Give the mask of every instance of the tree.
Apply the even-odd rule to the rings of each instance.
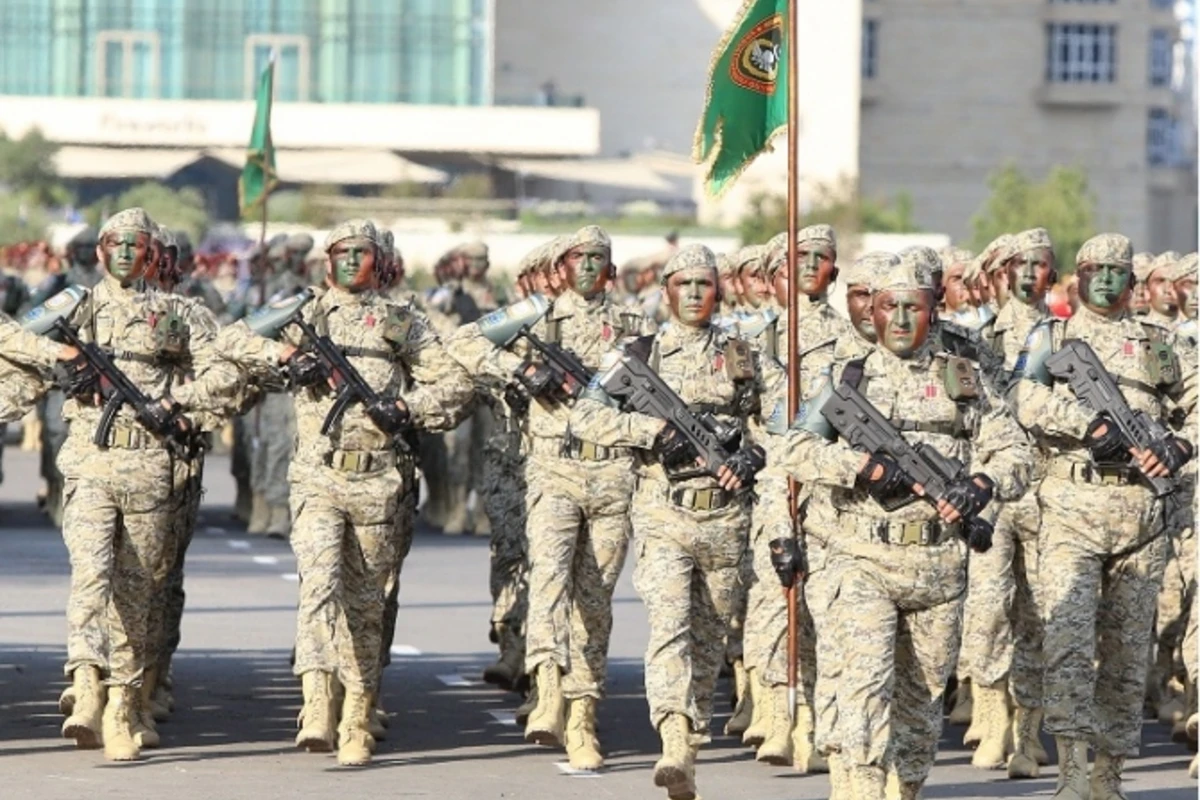
[[[1060,272],[1073,272],[1075,255],[1082,243],[1095,234],[1095,196],[1090,190],[1085,172],[1078,168],[1054,167],[1042,183],[1034,183],[1013,164],[1008,164],[990,175],[988,184],[992,194],[972,220],[973,234],[971,245],[976,251],[981,250],[1002,233],[1014,233],[1041,226],[1048,230],[1055,245],[1055,256]]]
[[[821,184],[816,187],[810,208],[801,211],[799,223],[801,227],[822,223],[832,225],[840,238],[851,240],[865,232],[881,232],[900,233],[918,231],[912,217],[913,206],[911,196],[903,192],[892,201],[882,198],[861,198],[854,180],[844,179],[836,184]],[[743,243],[759,243],[767,241],[776,234],[787,229],[787,209],[785,196],[767,193],[757,193],[751,197],[748,212],[742,219],[739,229]]]
[[[57,145],[48,141],[36,127],[19,139],[12,139],[0,130],[0,184],[6,185],[11,192],[21,194],[25,202],[42,206],[63,205],[70,201],[70,195],[59,181],[54,158],[59,149]]]
[[[125,208],[143,207],[154,221],[170,229],[185,231],[194,242],[200,242],[207,228],[209,219],[204,197],[196,188],[188,187],[176,190],[158,183],[147,182],[133,186],[115,198],[107,197],[98,201],[88,209],[89,222],[99,225],[103,223],[102,216]]]

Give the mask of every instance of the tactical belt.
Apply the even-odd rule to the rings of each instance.
[[[152,366],[159,366],[168,360],[163,354],[149,355],[125,350],[104,348],[106,353],[115,360],[120,360],[131,361]]]
[[[591,462],[600,462],[632,457],[632,449],[624,447],[608,447],[585,441],[569,435],[559,439],[534,439],[529,452],[539,455],[552,455],[567,459]]]
[[[673,504],[680,507],[696,511],[715,511],[732,504],[735,495],[721,488],[698,489],[679,488],[667,491],[667,498]]]
[[[868,535],[872,541],[891,545],[910,546],[936,546],[949,539],[958,529],[958,524],[947,525],[937,520],[899,522],[859,517],[857,527]]]
[[[144,429],[137,427],[120,427],[114,426],[110,431],[106,441],[106,446],[110,448],[127,449],[136,449],[159,448],[164,446],[163,442]]]
[[[364,473],[380,471],[396,465],[396,456],[394,452],[386,450],[382,451],[361,451],[335,450],[325,456],[325,464],[333,469],[345,472]]]
[[[340,348],[346,357],[366,357],[379,359],[389,361],[397,361],[398,357],[395,352],[387,350],[348,346]]]
[[[1100,485],[1130,485],[1139,482],[1139,470],[1130,466],[1098,466],[1087,463],[1076,463],[1058,460],[1050,463],[1046,472],[1047,476],[1063,479],[1078,483],[1086,483]]]
[[[691,413],[696,415],[711,414],[717,416],[741,416],[732,404],[695,403],[688,405],[688,409]]]

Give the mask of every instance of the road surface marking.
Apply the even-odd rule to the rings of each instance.
[[[297,573],[285,573],[280,576],[283,580],[291,582],[299,582],[299,577]]]
[[[278,564],[278,558],[273,556],[254,556],[252,560],[254,563],[262,565],[274,565]]]
[[[402,645],[394,645],[389,649],[392,655],[400,657],[414,657],[422,655],[421,651],[415,647],[410,645],[400,644]]]
[[[494,719],[496,723],[508,726],[516,726],[517,723],[514,711],[510,711],[504,710],[500,711],[494,710],[487,711]]]
[[[602,776],[599,772],[586,770],[577,770],[570,767],[568,762],[555,762],[555,766],[562,774],[575,778],[601,778]]]
[[[251,548],[251,542],[244,540],[235,540],[237,539],[227,541],[227,545],[232,548],[241,550]]]

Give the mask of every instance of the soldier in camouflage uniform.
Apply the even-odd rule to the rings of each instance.
[[[1155,258],[1155,254],[1148,252],[1134,253],[1133,262],[1134,275],[1137,282],[1134,287],[1130,302],[1131,313],[1138,316],[1145,316],[1150,310],[1149,296],[1145,280],[1148,276],[1148,272]]]
[[[1168,548],[1163,504],[1143,482],[1142,475],[1164,476],[1187,460],[1192,448],[1183,438],[1168,437],[1144,449],[1135,449],[1108,417],[1085,409],[1066,385],[1052,380],[1045,361],[1067,338],[1088,343],[1118,382],[1130,407],[1163,419],[1173,398],[1187,418],[1194,413],[1195,358],[1177,357],[1171,337],[1130,317],[1127,310],[1132,288],[1132,246],[1125,236],[1104,233],[1085,242],[1076,256],[1081,308],[1068,320],[1050,319],[1032,331],[1018,360],[1010,398],[1018,418],[1048,456],[1046,475],[1037,493],[1043,517],[1039,566],[1040,597],[1045,625],[1045,727],[1056,736],[1060,773],[1056,798],[1106,800],[1122,797],[1121,775],[1126,757],[1137,752],[1153,615]],[[1087,755],[1089,743],[1097,750],[1089,781]]]
[[[829,632],[843,643],[836,685],[835,767],[832,774],[835,796],[867,800],[883,799],[889,767],[895,774],[894,797],[917,798],[932,766],[941,726],[942,694],[953,663],[966,584],[967,542],[981,551],[990,544],[991,496],[1012,500],[1023,491],[1029,451],[1027,440],[1000,400],[979,383],[974,363],[933,350],[929,334],[935,307],[933,284],[916,266],[920,254],[906,253],[897,266],[876,284],[871,306],[879,347],[864,358],[834,364],[829,379],[853,385],[911,442],[922,442],[980,472],[953,480],[947,498],[935,506],[918,500],[896,463],[885,455],[859,452],[838,441],[820,411],[828,385],[798,415],[780,460],[795,477],[809,485],[805,529],[825,542],[825,566],[837,575],[837,585],[828,602]],[[907,499],[911,502],[889,512],[876,502]]]
[[[567,425],[573,400],[540,379],[548,369],[522,340],[502,350],[485,336],[496,316],[489,314],[487,331],[478,324],[464,327],[450,349],[472,375],[486,375],[503,385],[516,380],[532,393],[528,424],[530,441],[526,467],[527,533],[529,552],[526,670],[537,678],[538,702],[527,721],[525,740],[554,747],[565,744],[572,767],[596,770],[604,764],[595,732],[596,705],[604,693],[608,645],[612,622],[612,593],[624,562],[630,532],[628,514],[633,485],[631,450],[605,447],[575,435]],[[588,226],[559,242],[551,256],[550,285],[565,287],[546,314],[533,325],[533,332],[542,340],[574,352],[590,370],[623,338],[643,332],[644,318],[610,302],[605,291],[612,276],[611,241],[601,228]],[[529,307],[519,303],[502,313],[512,315]]]
[[[101,409],[93,404],[95,378],[81,362],[74,371],[64,414],[71,426],[58,463],[65,477],[63,533],[71,558],[71,590],[68,605],[67,675],[73,679],[74,700],[62,733],[82,747],[97,747],[102,735],[106,758],[125,761],[139,757],[140,691],[157,666],[157,637],[162,629],[162,604],[154,602],[167,576],[173,517],[180,512],[183,496],[177,489],[176,455],[159,436],[142,426],[128,407],[122,409],[104,447],[92,443]],[[167,387],[171,396],[142,410],[169,425],[178,411],[202,411],[219,407],[237,376],[217,369],[206,380],[170,387],[172,364],[187,357],[199,372],[217,361],[210,331],[188,329],[171,300],[145,288],[142,282],[158,258],[154,224],[141,208],[114,214],[101,230],[99,250],[106,274],[82,303],[69,311],[69,323],[85,338],[110,351],[125,374],[151,396]],[[60,294],[29,315],[31,323],[49,313],[66,313],[72,299]]]
[[[308,321],[339,345],[366,382],[382,395],[379,407],[352,406],[326,436],[319,432],[334,400],[321,370],[294,370],[296,389],[297,446],[289,472],[293,525],[290,541],[298,562],[300,590],[294,671],[303,680],[304,706],[296,745],[318,752],[331,750],[337,737],[338,762],[347,766],[368,764],[375,742],[370,730],[380,683],[381,645],[387,583],[398,558],[396,529],[406,497],[411,497],[412,471],[398,466],[396,438],[412,425],[442,429],[457,422],[471,389],[467,377],[448,355],[426,318],[409,308],[389,303],[378,291],[379,235],[371,221],[353,220],[335,227],[324,242],[330,265],[325,289],[301,312]],[[298,359],[291,345],[263,341],[261,367]],[[334,706],[334,679],[346,689],[340,713]],[[229,336],[245,335],[246,328],[235,325]]]
[[[1180,548],[1180,575],[1186,586],[1190,586],[1190,605],[1181,648],[1187,683],[1187,695],[1192,701],[1187,710],[1188,714],[1184,726],[1184,732],[1191,747],[1195,749],[1200,722],[1194,703],[1197,696],[1197,681],[1200,676],[1200,642],[1197,635],[1197,623],[1200,616],[1200,604],[1195,597],[1196,575],[1195,549],[1196,545],[1194,512],[1195,506],[1195,476],[1191,473],[1186,481],[1181,481],[1179,507],[1192,510],[1191,522],[1179,538],[1189,546]],[[1192,350],[1197,347],[1197,292],[1198,262],[1196,252],[1179,258],[1172,271],[1173,285],[1176,291],[1181,320],[1176,330],[1179,341]],[[1195,756],[1189,766],[1189,775],[1195,779],[1200,773],[1200,756]],[[1191,435],[1196,437],[1197,433],[1193,424]]]
[[[1182,256],[1176,251],[1167,251],[1155,257],[1140,270],[1135,268],[1134,274],[1138,285],[1144,285],[1148,306],[1145,316],[1146,321],[1169,330],[1174,328],[1178,322],[1179,312],[1178,303],[1172,280],[1172,273],[1174,266]]]
[[[687,245],[675,253],[662,272],[671,320],[659,335],[643,337],[625,346],[625,354],[645,360],[687,404],[702,405],[722,422],[741,429],[741,449],[727,461],[720,480],[695,467],[695,453],[674,427],[661,419],[637,413],[622,414],[599,386],[603,370],[572,412],[572,429],[609,447],[635,448],[638,482],[631,510],[638,557],[634,582],[648,609],[651,631],[646,654],[646,690],[652,724],[662,738],[663,754],[654,769],[654,780],[672,799],[695,798],[694,762],[698,746],[708,741],[715,685],[723,653],[722,641],[733,612],[745,555],[750,512],[747,494],[736,492],[754,476],[747,421],[762,407],[775,408],[786,388],[783,370],[771,359],[757,359],[746,343],[731,339],[709,324],[720,297],[715,254],[702,245]]]

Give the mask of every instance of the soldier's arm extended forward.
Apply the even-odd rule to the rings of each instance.
[[[573,435],[581,439],[608,447],[629,447],[649,450],[653,448],[656,439],[668,423],[657,417],[633,411],[621,412],[616,400],[612,399],[594,380],[574,404],[571,413],[569,427]]]
[[[1030,334],[1015,366],[1012,380],[1007,393],[1007,399],[1019,424],[1038,438],[1055,438],[1083,442],[1095,414],[1082,407],[1070,393],[1056,393],[1053,388],[1053,381],[1046,367],[1046,360],[1052,355],[1051,342],[1051,328],[1040,324]]]
[[[514,374],[525,360],[529,347],[523,339],[518,339],[507,348],[499,347],[482,332],[478,321],[461,325],[446,342],[446,348],[451,357],[473,378],[493,386],[502,386],[511,382]]]
[[[0,355],[15,363],[26,366],[47,369],[52,368],[64,354],[64,346],[46,337],[24,330],[20,324],[5,315],[0,314]]]
[[[213,313],[199,302],[182,300],[179,304],[189,329],[189,352],[194,379],[172,388],[169,394],[187,412],[201,412],[217,414],[229,406],[244,384],[243,373],[229,353],[219,347],[219,326]]]

